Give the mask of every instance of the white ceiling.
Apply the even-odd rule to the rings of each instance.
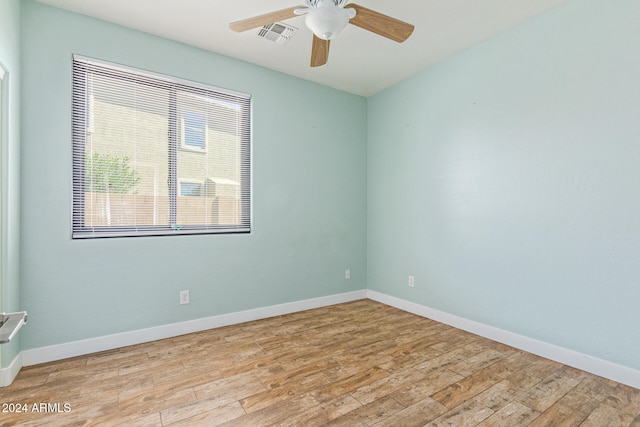
[[[301,0],[39,0],[39,2],[97,18],[222,54],[358,95],[369,96],[464,49],[480,42],[503,30],[513,27],[542,12],[569,0],[355,0],[358,4],[415,25],[414,34],[405,42],[400,44],[350,25],[331,43],[329,59],[327,66],[310,68],[311,32],[304,26],[304,17],[296,17],[285,22],[300,29],[285,46],[259,38],[257,29],[242,33],[235,33],[228,28],[228,23],[272,11],[303,4]]]

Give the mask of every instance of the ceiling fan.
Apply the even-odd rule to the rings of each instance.
[[[330,40],[336,37],[342,30],[349,23],[397,42],[404,42],[412,33],[415,26],[355,4],[350,4],[345,8],[348,0],[305,0],[306,7],[292,7],[234,22],[229,25],[230,29],[236,32],[241,32],[260,27],[276,22],[292,18],[299,15],[305,15],[305,24],[313,32],[313,36],[310,66],[315,67],[327,64]]]

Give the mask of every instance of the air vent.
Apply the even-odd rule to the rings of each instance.
[[[280,22],[269,24],[260,29],[258,36],[277,43],[281,45],[285,45],[292,37],[294,33],[299,29]]]

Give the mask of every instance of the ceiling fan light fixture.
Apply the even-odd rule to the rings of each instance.
[[[333,1],[322,1],[318,6],[307,13],[305,19],[305,23],[310,30],[319,38],[325,40],[329,40],[335,37],[344,29],[348,22],[355,14],[355,10],[351,9],[346,9],[336,6]]]

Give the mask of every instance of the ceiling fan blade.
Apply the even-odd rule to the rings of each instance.
[[[313,36],[310,66],[315,67],[321,66],[326,64],[328,59],[329,51],[330,40],[325,40],[321,39],[314,35]]]
[[[348,7],[356,10],[356,16],[349,21],[349,23],[382,36],[398,42],[404,42],[412,33],[414,29],[413,25],[382,14],[355,4],[349,4]]]
[[[293,7],[277,11],[230,23],[229,28],[236,32],[241,32],[260,27],[276,22],[292,18],[298,16],[293,12],[301,7],[299,6]]]

